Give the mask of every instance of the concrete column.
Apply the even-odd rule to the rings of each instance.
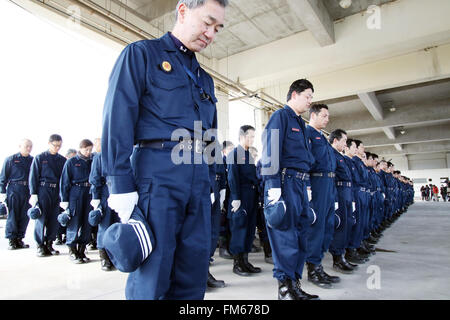
[[[216,89],[215,94],[218,101],[216,105],[217,111],[218,125],[218,129],[219,141],[221,142],[225,140],[230,140],[229,134],[229,130],[230,125],[229,118],[229,98],[228,94]]]

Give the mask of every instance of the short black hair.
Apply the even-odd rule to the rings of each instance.
[[[323,109],[324,109],[328,110],[328,106],[325,104],[312,104],[309,111],[310,118],[313,113],[315,113],[317,116],[321,111]]]
[[[334,139],[338,140],[339,142],[343,137],[343,135],[347,135],[347,134],[344,130],[340,129],[336,129],[330,133],[329,140],[329,141],[331,145],[334,141]]]
[[[288,103],[290,101],[292,97],[292,94],[295,90],[295,92],[300,93],[308,89],[311,89],[314,93],[314,89],[313,86],[311,82],[305,79],[300,79],[293,82],[290,87],[287,95],[287,99]]]
[[[255,131],[255,128],[253,126],[249,125],[243,125],[242,127],[241,125],[239,132],[239,136],[243,136],[247,134],[248,131],[251,130]]]
[[[347,142],[346,143],[348,148],[350,148],[352,144],[353,143],[354,143],[356,142],[352,139],[347,139]]]
[[[374,153],[373,153],[372,154],[373,159],[378,158],[380,157],[376,154]]]
[[[352,140],[355,142],[357,149],[362,143],[362,141],[357,139]]]
[[[392,162],[388,161],[387,163],[388,167],[391,167],[395,165],[392,163]]]
[[[366,159],[372,158],[373,160],[373,156],[372,153],[366,151],[365,153],[366,155]]]
[[[87,139],[83,139],[80,143],[79,147],[80,149],[82,148],[86,148],[92,146],[93,146],[93,144],[91,140]]]
[[[223,140],[222,146],[222,150],[226,149],[228,146],[234,146],[233,142],[225,140],[224,142]]]
[[[62,137],[60,135],[56,134],[52,134],[49,138],[49,142],[51,143],[52,142],[59,141],[57,142],[62,141]]]

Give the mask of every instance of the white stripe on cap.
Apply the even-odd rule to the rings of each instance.
[[[145,226],[141,221],[131,219],[127,222],[131,225],[132,225],[137,235],[140,242],[142,252],[143,260],[145,260],[149,255],[152,251],[152,243],[151,243],[149,235]]]

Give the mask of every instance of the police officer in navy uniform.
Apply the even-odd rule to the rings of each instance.
[[[336,129],[329,135],[329,141],[332,146],[336,160],[336,176],[335,181],[336,191],[334,204],[336,219],[334,235],[329,250],[333,257],[333,269],[346,274],[353,273],[354,267],[347,262],[343,256],[347,245],[348,233],[348,229],[353,227],[353,215],[352,204],[353,200],[352,191],[352,177],[351,168],[349,168],[342,153],[347,141],[347,135],[345,131],[341,129]]]
[[[248,260],[248,253],[251,251],[256,229],[256,222],[258,195],[257,192],[258,180],[256,174],[256,163],[249,150],[254,141],[255,129],[249,125],[240,126],[239,137],[240,144],[228,155],[227,163],[228,181],[230,192],[228,215],[231,235],[229,247],[229,251],[233,256],[234,261],[233,266],[233,272],[241,276],[248,276],[252,273],[260,273],[261,269],[252,265]],[[246,221],[240,224],[242,218]],[[247,216],[243,218],[242,215]]]
[[[310,180],[312,195],[311,206],[317,216],[314,224],[310,227],[308,235],[308,253],[306,261],[308,273],[308,280],[314,284],[326,288],[331,288],[333,283],[339,282],[340,278],[336,276],[331,276],[324,271],[321,262],[325,253],[328,249],[334,234],[335,216],[335,180],[336,160],[333,149],[322,131],[328,123],[329,119],[329,114],[328,107],[323,104],[316,104],[310,107],[310,121],[306,129],[307,136],[311,142],[311,151],[315,159],[310,172]]]
[[[59,184],[63,168],[67,159],[58,153],[62,145],[62,137],[56,133],[50,136],[48,141],[49,149],[35,157],[32,163],[29,179],[29,189],[31,194],[29,203],[33,207],[38,204],[42,214],[39,218],[35,220],[35,228],[34,237],[37,244],[37,257],[43,257],[53,255],[58,255],[59,251],[55,250],[52,245],[56,238],[59,228],[57,217],[60,212]]]
[[[80,142],[78,155],[67,160],[63,168],[60,180],[60,207],[64,210],[69,209],[70,220],[67,224],[66,236],[67,236],[66,244],[69,249],[69,257],[71,261],[77,264],[86,263],[91,260],[85,255],[86,247],[91,238],[91,227],[88,221],[88,215],[92,208],[90,204],[91,199],[89,178],[92,162],[91,152],[92,153],[93,144],[89,139],[85,139]]]
[[[211,205],[208,163],[203,159],[203,151],[214,138],[201,140],[208,129],[217,129],[216,101],[213,80],[200,66],[195,55],[211,44],[219,30],[223,28],[227,0],[180,0],[177,5],[175,26],[171,32],[158,39],[138,41],[127,46],[120,55],[111,74],[103,115],[102,164],[110,191],[109,206],[118,213],[122,223],[127,222],[136,204],[141,209],[155,235],[155,244],[151,257],[143,262],[128,278],[125,293],[127,299],[203,299],[206,290],[211,240]]]
[[[221,208],[223,205],[222,201],[224,201],[224,193],[226,189],[226,174],[225,170],[220,170],[216,169],[220,166],[224,166],[222,164],[214,163],[210,165],[211,202],[211,242],[210,257],[212,261],[218,243],[220,230],[221,214]],[[225,287],[225,282],[222,280],[217,280],[208,270],[208,275],[207,286],[210,288],[221,288]]]
[[[352,205],[352,215],[353,223],[352,227],[349,227],[345,257],[346,261],[350,263],[353,268],[358,264],[362,264],[367,261],[357,250],[360,244],[357,239],[362,225],[362,220],[360,216],[360,210],[361,200],[365,195],[365,187],[363,192],[360,184],[362,179],[360,174],[356,167],[355,161],[352,160],[356,155],[357,151],[356,142],[352,139],[347,139],[347,145],[345,149],[345,156],[344,158],[348,166],[351,170],[352,176],[352,194],[353,198]]]
[[[223,162],[216,165],[217,174],[224,176],[225,180],[226,188],[224,193],[222,189],[220,194],[221,212],[221,217],[219,239],[219,256],[225,259],[233,259],[232,255],[229,253],[229,249],[230,232],[228,220],[227,216],[228,206],[230,191],[228,186],[227,177],[228,173],[227,172],[226,158],[229,153],[235,148],[234,144],[230,141],[224,141],[222,144],[222,158]]]
[[[109,191],[106,183],[106,179],[102,173],[101,154],[101,148],[98,148],[92,159],[92,163],[89,178],[89,182],[91,185],[90,191],[92,199],[90,203],[94,210],[100,208],[102,217],[98,225],[98,230],[96,236],[97,238],[95,242],[98,248],[99,252],[101,267],[102,271],[111,271],[115,268],[110,259],[105,249],[103,242],[103,236],[108,227],[115,223],[120,221],[118,214],[113,210],[110,209],[107,203],[107,200],[109,196]]]
[[[275,226],[269,224],[266,216],[267,229],[274,263],[273,276],[278,280],[278,299],[285,300],[303,300],[318,299],[318,295],[311,295],[305,292],[301,288],[300,282],[307,253],[307,232],[314,219],[309,206],[306,182],[309,178],[309,171],[314,161],[309,140],[306,136],[305,122],[300,115],[310,108],[313,92],[313,86],[306,78],[292,82],[287,95],[287,106],[273,113],[263,133],[262,140],[263,147],[261,175],[264,181],[264,203],[265,207],[276,204],[282,199],[286,208],[282,218]]]
[[[28,179],[31,165],[33,158],[30,154],[33,144],[29,139],[23,139],[19,146],[19,152],[6,158],[4,162],[0,176],[0,202],[5,203],[9,211],[5,228],[5,236],[9,241],[8,249],[12,250],[24,248],[29,248],[29,245],[24,243],[22,239],[25,237],[26,230],[28,225],[29,219],[27,211],[30,207],[28,202],[30,196],[28,186]]]

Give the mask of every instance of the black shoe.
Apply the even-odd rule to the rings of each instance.
[[[16,241],[18,249],[25,249],[30,247],[29,245],[24,243],[22,239],[16,239]]]
[[[221,288],[225,287],[225,282],[222,280],[217,280],[212,276],[210,272],[208,272],[208,275],[207,286],[211,288]]]
[[[259,273],[261,272],[261,268],[253,266],[248,260],[248,253],[244,253],[243,255],[243,259],[245,266],[248,271],[248,272],[253,273]]]
[[[69,247],[69,257],[73,263],[74,262],[76,264],[80,264],[84,263],[83,259],[79,256],[78,249],[77,251],[76,244],[74,247],[70,246]]]
[[[227,249],[222,247],[219,247],[219,255],[221,258],[230,260],[233,259],[233,256],[229,253]]]
[[[352,248],[351,249],[347,249],[345,256],[345,260],[346,260],[351,263],[358,264],[363,264],[367,261],[366,260],[359,256],[356,250],[357,249]]]
[[[45,244],[38,244],[37,247],[37,255],[38,257],[42,257],[51,256],[51,252],[48,249]]]
[[[327,280],[332,283],[338,283],[340,282],[340,278],[337,276],[332,276],[328,274],[323,270],[323,266],[320,264],[317,268],[317,269],[321,274],[322,278],[323,278]]]
[[[98,250],[97,246],[97,242],[96,241],[92,241],[88,244],[87,248],[89,248],[87,249],[91,251]]]
[[[84,263],[88,263],[90,260],[91,259],[87,257],[85,253],[86,251],[86,245],[79,245],[78,248],[78,252],[79,256],[82,260]]]
[[[47,245],[47,248],[51,255],[59,255],[60,253],[59,251],[54,249],[52,245],[53,243],[52,241],[48,241],[46,247]]]
[[[110,259],[105,249],[99,249],[99,254],[101,262],[101,270],[106,271],[114,271],[115,269],[115,268]]]
[[[331,281],[324,277],[322,273],[321,272],[320,265],[316,265],[307,262],[308,280],[319,287],[328,289],[333,287]]]
[[[14,250],[19,249],[18,246],[17,239],[11,239],[10,237],[9,241],[8,250]]]
[[[377,243],[378,241],[378,240],[374,238],[374,237],[370,235],[365,241],[368,242],[368,243],[373,245]]]
[[[299,279],[298,279],[295,281],[289,279],[292,283],[296,296],[296,300],[321,300],[318,298],[320,297],[316,295],[312,295],[307,293],[301,289],[301,284]]]
[[[292,284],[292,280],[288,279],[284,281],[282,281],[278,280],[278,300],[297,300],[297,296],[294,289]]]
[[[333,255],[333,268],[334,270],[345,274],[352,274],[354,269],[346,263],[342,256],[343,255]]]
[[[250,276],[250,272],[247,269],[243,261],[243,258],[242,253],[234,256],[233,269],[233,273],[234,273],[241,276]]]

